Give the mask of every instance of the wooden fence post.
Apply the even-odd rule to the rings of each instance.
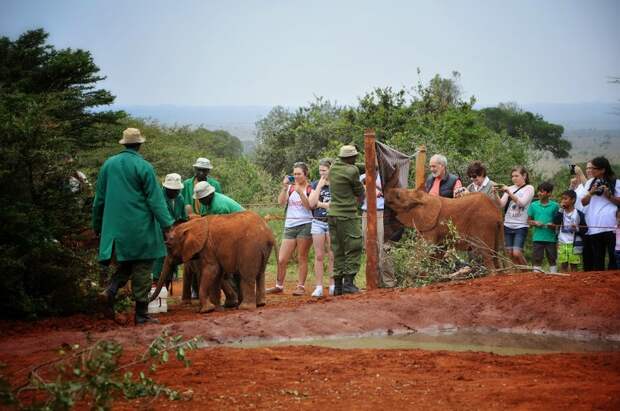
[[[426,163],[426,148],[423,144],[422,146],[418,147],[416,157],[416,164],[415,185],[415,189],[424,189],[425,180],[426,176],[425,177]]]
[[[376,168],[375,164],[376,158],[376,154],[375,143],[376,139],[374,130],[366,129],[364,136],[365,158],[366,177],[365,181],[367,205],[366,218],[367,216],[365,239],[366,263],[366,288],[369,290],[378,288],[379,283],[378,278],[378,258],[377,225],[376,184]]]

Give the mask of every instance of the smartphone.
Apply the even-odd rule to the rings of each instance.
[[[289,183],[293,184],[295,181],[295,180],[294,176],[290,175],[288,175],[288,179]]]

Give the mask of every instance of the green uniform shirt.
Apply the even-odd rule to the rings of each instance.
[[[212,201],[209,207],[204,207],[206,211],[203,215],[228,214],[241,211],[245,211],[245,209],[234,200],[227,196],[216,192]]]
[[[362,184],[359,180],[359,171],[356,166],[345,163],[341,159],[337,159],[331,167],[329,173],[330,190],[331,194],[330,206],[328,212],[328,216],[345,217],[351,217],[356,215],[358,203],[357,198],[364,193],[364,188]]]
[[[559,209],[559,204],[551,199],[547,204],[543,204],[538,201],[533,201],[528,209],[528,215],[531,219],[545,224],[552,223],[554,215]],[[555,228],[539,227],[534,227],[533,241],[542,242],[550,242],[555,243],[557,241]]]
[[[162,233],[162,228],[170,227],[173,223],[158,181],[152,166],[137,151],[126,149],[120,153],[109,158],[101,167],[97,180],[92,219],[94,231],[101,234],[98,259],[102,261],[111,259],[113,249],[117,261],[155,259],[167,255]]]
[[[166,188],[162,186],[162,192],[167,205],[168,210],[175,223],[181,221],[187,221],[188,217],[185,208],[185,204],[183,196],[180,193],[173,199],[168,198],[166,194]]]
[[[205,206],[203,205],[193,198],[194,187],[197,182],[195,181],[195,177],[191,177],[183,182],[184,187],[181,193],[184,199],[185,205],[191,205],[192,209],[195,214],[204,215],[206,214]],[[206,181],[215,188],[215,193],[222,193],[222,191],[220,183],[212,177],[208,176]]]

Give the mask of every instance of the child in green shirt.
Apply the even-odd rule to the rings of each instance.
[[[558,203],[549,199],[553,190],[553,185],[549,182],[542,182],[537,189],[539,199],[531,204],[528,210],[528,223],[534,227],[533,242],[533,250],[532,257],[534,270],[541,270],[542,262],[546,253],[550,272],[557,272],[556,262],[557,256],[557,238],[555,229],[553,225],[553,220],[556,213],[559,209]]]

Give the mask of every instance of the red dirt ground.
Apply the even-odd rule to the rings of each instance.
[[[115,401],[114,409],[321,409],[524,409],[620,409],[620,352],[579,353],[503,356],[487,353],[410,350],[351,349],[345,350],[307,346],[280,346],[269,348],[244,349],[219,347],[198,350],[188,354],[193,363],[189,369],[174,361],[159,369],[152,378],[183,392],[191,390],[191,401],[176,401],[143,399],[130,402]],[[163,324],[141,327],[83,316],[50,319],[32,323],[0,321],[0,362],[8,364],[6,372],[15,387],[23,382],[32,367],[55,358],[57,349],[64,344],[80,343],[83,347],[90,341],[105,338],[121,341],[129,354],[137,354],[166,327],[186,337],[201,335],[210,344],[264,338],[289,338],[376,333],[397,333],[449,329],[499,330],[521,333],[544,333],[576,338],[589,338],[620,341],[620,271],[592,273],[573,273],[569,276],[547,276],[533,273],[498,276],[407,290],[381,290],[335,298],[291,297],[292,286],[282,295],[268,296],[267,306],[253,312],[225,311],[202,315],[195,312],[197,306],[171,305],[169,313],[158,315]]]

